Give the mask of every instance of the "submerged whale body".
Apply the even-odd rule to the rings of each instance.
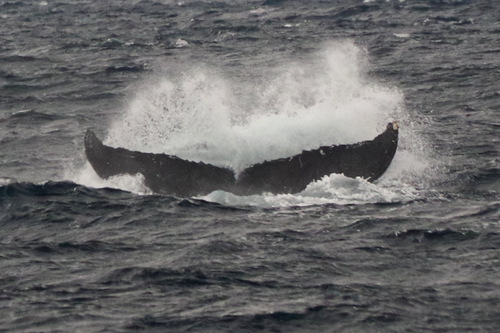
[[[321,146],[317,149],[306,151],[290,157],[267,161],[247,167],[237,178],[233,170],[200,162],[188,161],[172,155],[148,153],[133,151],[122,148],[115,148],[104,145],[91,130],[87,130],[85,137],[85,152],[88,160],[98,175],[105,179],[116,175],[141,173],[144,177],[146,185],[155,193],[185,197],[204,195],[216,190],[221,190],[240,195],[260,194],[265,192],[276,193],[298,193],[305,189],[308,184],[332,173],[343,174],[350,178],[361,177],[371,182],[379,178],[388,168],[396,152],[398,141],[398,126],[396,122],[388,123],[386,130],[372,140],[348,145]]]

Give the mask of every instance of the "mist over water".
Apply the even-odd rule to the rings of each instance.
[[[424,143],[415,133],[416,123],[405,110],[402,93],[396,88],[382,85],[368,75],[369,57],[366,51],[349,40],[326,43],[321,51],[310,55],[310,61],[285,60],[271,72],[252,68],[252,75],[242,75],[245,79],[228,75],[223,68],[211,68],[202,64],[181,64],[178,71],[161,71],[145,79],[139,86],[121,115],[111,124],[105,144],[133,150],[176,155],[187,160],[200,161],[233,169],[236,173],[253,164],[268,160],[289,156],[324,145],[353,143],[372,139],[384,130],[387,123],[396,120],[401,125],[400,146],[393,165],[384,179],[401,179],[409,175],[413,184],[427,166],[423,148]],[[342,176],[328,177],[311,185],[298,196],[260,196],[251,202],[260,205],[317,204],[325,202],[348,203],[361,202],[402,201],[414,198],[402,193],[399,188],[406,184],[398,182],[395,189],[400,195],[361,180],[350,180]],[[106,186],[117,187],[141,193],[147,193],[139,181],[132,181],[128,177],[105,181]],[[94,187],[103,181],[94,178],[92,169],[87,165],[77,180]],[[215,193],[204,199],[233,203],[240,202],[235,196]],[[250,198],[241,198],[242,203],[248,203]],[[381,184],[395,184],[381,180]]]

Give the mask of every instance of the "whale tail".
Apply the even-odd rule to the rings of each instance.
[[[291,157],[268,161],[251,166],[243,171],[237,181],[239,194],[251,194],[261,192],[284,193],[296,193],[305,189],[308,184],[325,176],[333,173],[342,174],[350,178],[362,177],[372,182],[382,176],[389,166],[396,152],[398,141],[398,125],[396,121],[388,124],[385,131],[372,140],[349,145],[341,145],[323,146],[313,150],[305,151]]]
[[[144,177],[146,186],[156,193],[188,197],[211,192],[218,189],[227,190],[234,184],[235,179],[234,174],[231,170],[207,164],[184,160],[172,155],[147,153],[131,151],[123,148],[114,148],[104,145],[91,130],[87,130],[85,137],[85,151],[87,159],[100,177],[104,179],[121,174],[129,174],[134,175],[140,172]]]
[[[146,186],[156,193],[186,197],[204,195],[216,190],[223,190],[239,195],[259,194],[264,192],[279,193],[296,193],[305,189],[308,184],[332,173],[341,173],[348,177],[362,177],[372,182],[379,178],[388,168],[396,152],[398,141],[398,126],[396,122],[388,123],[385,131],[372,140],[349,145],[340,145],[324,146],[289,157],[264,162],[247,167],[237,178],[232,170],[204,163],[185,160],[172,155],[147,153],[127,150],[123,148],[115,148],[104,145],[89,128],[85,135],[85,152],[88,160],[100,178],[108,178],[116,175],[141,173],[144,177]]]

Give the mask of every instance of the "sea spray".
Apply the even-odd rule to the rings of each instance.
[[[144,178],[141,174],[133,175],[119,175],[111,177],[108,179],[103,179],[98,176],[93,169],[90,163],[86,162],[82,168],[71,176],[69,176],[74,182],[95,188],[103,188],[107,187],[112,188],[116,188],[142,195],[153,194],[151,190],[144,185]]]
[[[221,70],[196,64],[177,66],[182,70],[157,73],[143,82],[120,117],[111,124],[105,143],[134,150],[175,155],[188,160],[199,161],[233,169],[237,174],[250,165],[264,161],[293,155],[322,145],[345,144],[372,139],[382,132],[388,121],[399,120],[401,128],[400,135],[401,145],[394,161],[400,161],[400,167],[390,166],[389,178],[402,176],[412,178],[426,168],[425,157],[419,147],[423,142],[416,137],[414,129],[418,126],[405,109],[402,93],[398,89],[380,84],[367,74],[369,67],[367,52],[350,41],[328,43],[320,52],[312,54],[309,61],[287,61],[275,68],[251,68],[252,75],[242,75],[246,80],[228,76]],[[322,180],[291,200],[278,196],[264,200],[272,205],[281,202],[323,203],[327,199],[344,203],[349,202],[349,195],[337,193],[335,189],[340,184],[337,178]],[[367,202],[382,201],[384,191],[360,184],[355,191],[351,191],[353,202],[363,202],[363,191]],[[237,203],[224,195],[216,194],[204,198],[211,200]],[[388,193],[385,198],[390,201],[405,200],[405,196],[398,197]],[[418,163],[407,163],[408,159]],[[389,180],[387,184],[395,184]]]
[[[122,116],[111,125],[106,143],[135,150],[172,154],[191,160],[202,161],[233,168],[238,172],[249,165],[265,160],[288,156],[323,145],[350,143],[371,139],[382,131],[390,120],[405,118],[401,95],[397,90],[371,82],[364,72],[366,54],[351,42],[330,44],[326,49],[314,55],[314,62],[291,62],[272,71],[250,68],[258,79],[241,81],[236,78],[229,78],[213,70],[194,65],[173,77],[155,77],[141,87]],[[253,97],[240,103],[236,91],[246,91],[246,95]]]

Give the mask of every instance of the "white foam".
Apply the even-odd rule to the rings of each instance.
[[[90,164],[87,161],[81,170],[80,170],[71,177],[74,182],[90,187],[97,188],[113,188],[131,192],[142,195],[149,194],[153,192],[144,185],[144,178],[141,174],[133,175],[120,175],[104,179],[100,178],[95,172]]]
[[[408,33],[394,33],[393,35],[398,38],[409,38],[410,36],[410,34]]]
[[[404,106],[403,95],[398,89],[380,84],[366,74],[369,67],[367,52],[350,41],[328,43],[321,51],[311,55],[307,61],[283,61],[283,65],[273,68],[251,68],[252,74],[231,78],[228,73],[201,65],[175,66],[185,70],[163,72],[147,79],[137,90],[123,114],[111,124],[105,143],[134,150],[174,154],[186,159],[205,162],[232,168],[237,172],[254,163],[288,156],[323,145],[350,143],[371,139],[384,130],[388,121],[398,120],[400,124],[400,148],[391,168],[378,185],[337,175],[327,177],[309,186],[304,192],[297,195],[267,195],[239,198],[231,194],[217,191],[203,198],[226,203],[254,203],[258,205],[320,204],[325,202],[344,203],[404,201],[404,194],[400,190],[420,177],[427,166],[424,145],[416,133],[419,125],[408,113]],[[90,180],[82,179],[84,184]]]
[[[12,183],[14,183],[17,181],[13,178],[7,177],[0,177],[0,186],[3,186],[8,185]]]
[[[332,174],[308,185],[304,191],[296,194],[276,194],[266,193],[262,195],[243,196],[237,196],[233,194],[222,191],[215,191],[207,195],[199,198],[204,200],[217,202],[228,205],[251,205],[263,207],[272,207],[303,206],[334,203],[339,205],[377,203],[387,203],[406,202],[418,198],[418,192],[412,187],[396,181],[388,186],[382,186],[367,182],[366,180],[359,178],[354,179],[346,177],[342,175]]]

